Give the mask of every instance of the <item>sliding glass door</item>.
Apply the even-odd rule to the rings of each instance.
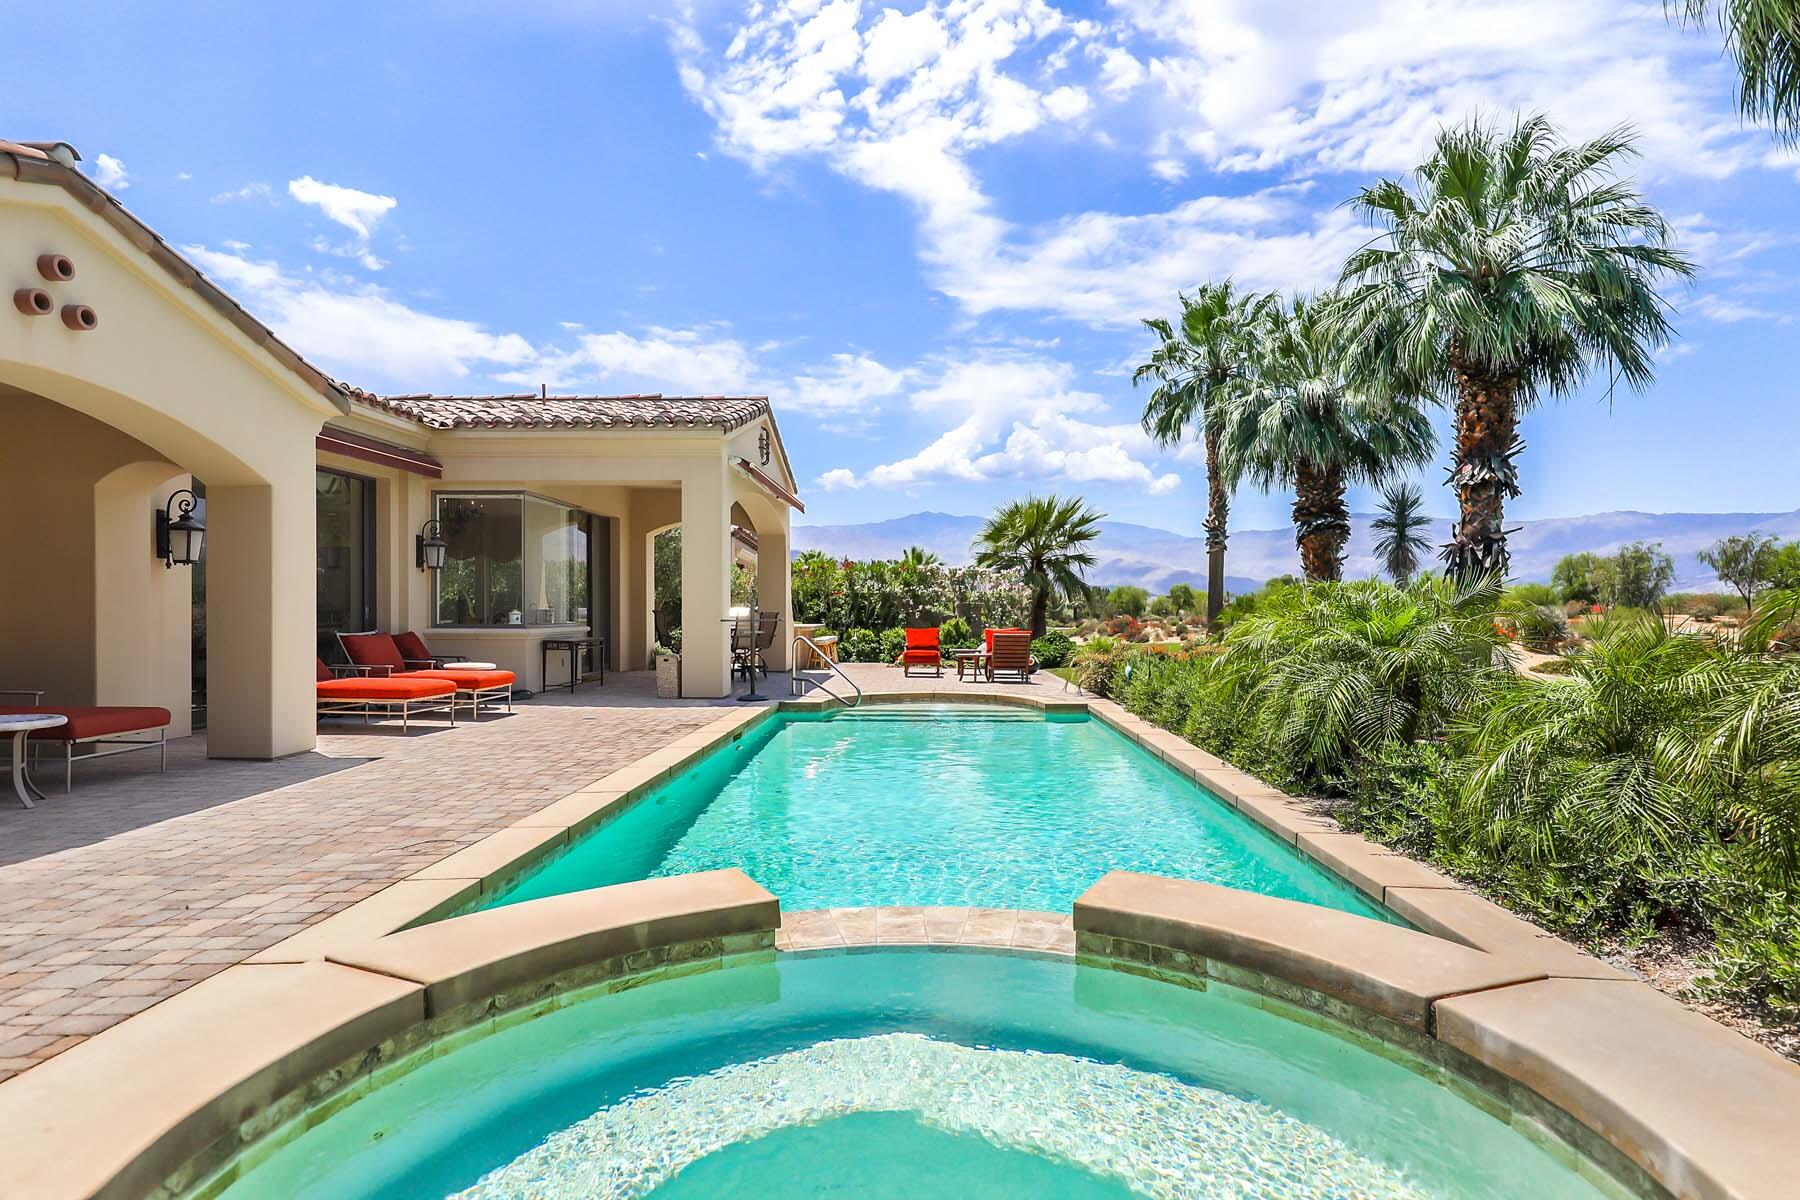
[[[366,478],[332,470],[316,469],[317,555],[317,629],[319,654],[329,662],[344,661],[335,634],[375,628],[375,481]]]

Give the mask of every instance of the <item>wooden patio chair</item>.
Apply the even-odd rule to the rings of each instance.
[[[1029,631],[1015,630],[998,630],[993,632],[991,656],[989,666],[989,680],[997,679],[1002,676],[1011,676],[1021,683],[1028,682],[1033,666],[1030,651],[1031,637]]]

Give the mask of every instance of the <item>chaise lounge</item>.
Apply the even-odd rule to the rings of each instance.
[[[159,770],[167,771],[166,730],[172,719],[168,709],[151,706],[46,706],[39,703],[45,693],[39,689],[0,689],[0,696],[31,696],[35,702],[29,705],[0,706],[0,716],[37,715],[66,717],[63,725],[31,731],[29,738],[32,743],[55,742],[63,743],[65,766],[65,793],[71,791],[73,764],[156,747],[159,751]],[[87,754],[75,755],[77,744],[97,747]],[[153,740],[123,735],[156,733]]]
[[[317,714],[321,717],[330,716],[391,717],[398,711],[403,732],[408,728],[410,717],[415,710],[447,712],[451,726],[455,723],[457,685],[451,680],[419,676],[381,677],[359,673],[341,677],[319,657],[317,664]],[[360,668],[341,668],[360,673]]]
[[[412,669],[395,638],[388,633],[375,631],[363,633],[339,633],[338,639],[347,657],[353,665],[371,678],[447,680],[455,684],[456,704],[468,706],[479,721],[482,704],[504,700],[509,712],[512,705],[512,693],[516,678],[512,671],[455,664]],[[424,643],[411,634],[421,648]]]

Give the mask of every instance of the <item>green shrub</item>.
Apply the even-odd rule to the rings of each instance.
[[[904,628],[895,627],[883,631],[880,636],[881,646],[880,661],[890,663],[897,661],[905,648],[906,632]]]
[[[1800,897],[1784,891],[1765,891],[1744,903],[1724,906],[1715,930],[1710,976],[1699,980],[1701,992],[1748,1000],[1769,1006],[1778,1015],[1791,1020],[1800,1016]]]
[[[1556,605],[1561,602],[1556,589],[1548,584],[1530,582],[1526,582],[1507,587],[1504,598],[1508,603],[1522,606],[1529,605],[1539,606]]]
[[[1568,618],[1562,609],[1554,606],[1527,603],[1510,610],[1509,615],[1518,633],[1520,643],[1526,648],[1538,653],[1554,653],[1561,649],[1571,636]]]
[[[1075,643],[1065,634],[1053,631],[1031,642],[1031,653],[1041,667],[1048,668],[1056,668],[1068,665],[1075,652]]]
[[[981,643],[973,634],[967,621],[960,617],[952,617],[941,625],[939,629],[941,647],[946,650],[974,648]]]
[[[843,661],[855,663],[867,663],[884,661],[882,636],[867,628],[851,628],[842,637],[839,648],[840,657]]]
[[[1076,681],[1081,688],[1098,696],[1107,697],[1113,694],[1115,672],[1128,652],[1128,645],[1114,638],[1094,637],[1077,648],[1069,664],[1076,670]]]

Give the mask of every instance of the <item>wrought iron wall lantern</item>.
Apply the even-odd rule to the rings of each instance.
[[[180,489],[171,495],[165,507],[154,514],[155,550],[168,569],[176,565],[193,566],[201,561],[206,530],[203,521],[194,515],[199,500],[192,490]]]
[[[438,520],[428,520],[422,527],[415,540],[416,564],[421,571],[437,571],[443,568],[448,547],[441,536],[441,528]]]

